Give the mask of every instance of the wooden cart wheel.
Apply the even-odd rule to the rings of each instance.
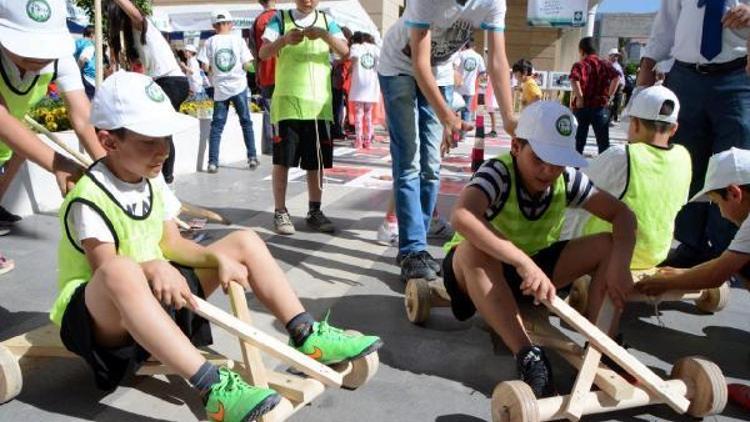
[[[729,284],[726,282],[717,288],[707,289],[703,290],[701,296],[695,300],[696,307],[702,311],[709,313],[717,312],[723,309],[727,304],[729,300],[730,290]]]
[[[491,404],[492,422],[536,422],[540,420],[538,407],[536,399],[530,387],[522,381],[515,380],[503,382],[497,385],[493,392]]]
[[[568,298],[569,305],[575,309],[579,314],[584,315],[586,314],[588,303],[589,289],[591,281],[590,277],[581,277],[573,282]]]
[[[405,306],[408,319],[413,323],[419,325],[425,323],[429,317],[431,308],[431,290],[427,281],[422,279],[414,279],[408,281],[405,291]]]
[[[20,366],[14,355],[5,347],[0,344],[0,404],[4,403],[11,400],[20,394],[23,384],[23,380]]]
[[[695,356],[678,359],[671,372],[671,377],[685,381],[692,394],[690,406],[686,412],[693,417],[704,417],[721,413],[727,404],[728,394],[726,381],[719,367],[712,362],[704,358]]]

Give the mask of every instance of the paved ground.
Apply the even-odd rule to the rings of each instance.
[[[263,156],[261,168],[256,173],[238,167],[223,167],[216,176],[203,173],[178,178],[178,194],[182,199],[215,208],[239,224],[257,227],[308,309],[318,317],[330,308],[332,323],[380,335],[387,345],[380,351],[381,370],[369,384],[356,391],[329,391],[293,418],[299,421],[416,421],[471,422],[489,420],[491,391],[498,382],[515,378],[515,361],[507,351],[494,355],[487,333],[477,318],[464,323],[456,322],[446,310],[436,310],[425,328],[412,326],[405,317],[401,284],[394,261],[395,250],[374,241],[388,199],[387,182],[380,177],[388,172],[387,144],[378,144],[373,153],[359,154],[348,148],[337,148],[339,170],[333,173],[324,195],[325,211],[339,226],[335,237],[306,231],[303,220],[307,200],[304,183],[290,183],[288,204],[300,232],[292,237],[273,236],[267,229],[272,221],[272,201],[269,181],[270,159]],[[48,359],[24,363],[25,387],[19,398],[0,406],[0,420],[41,420],[174,421],[206,418],[200,404],[184,381],[173,377],[136,377],[108,396],[96,390],[87,368],[78,360]],[[687,302],[661,305],[658,319],[652,306],[631,305],[624,320],[623,331],[636,356],[663,375],[678,357],[700,354],[711,358],[731,381],[750,382],[750,334],[750,295],[745,289],[733,288],[729,307],[715,315],[703,315]],[[60,231],[55,216],[40,215],[24,219],[10,235],[0,239],[0,248],[16,260],[18,269],[0,278],[0,340],[48,323],[46,312],[54,298],[56,246]],[[468,179],[468,146],[464,146],[446,162],[439,208],[447,216],[458,189]],[[624,421],[685,420],[663,405],[591,419]],[[249,295],[257,326],[283,339],[283,328]],[[236,359],[241,357],[235,339],[215,329],[216,349]],[[566,364],[556,358],[556,382],[560,391],[569,390],[574,374]],[[748,420],[750,416],[730,406],[718,420]],[[488,155],[507,147],[507,139],[489,142]],[[227,298],[217,294],[210,301],[228,310]],[[215,225],[207,233],[215,239],[227,230]],[[437,242],[433,244],[434,255],[442,256]],[[614,137],[622,140],[622,131],[615,131]]]

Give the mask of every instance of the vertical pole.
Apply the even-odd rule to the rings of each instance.
[[[595,20],[597,11],[599,4],[597,0],[590,8],[588,12],[587,20],[586,25],[586,36],[592,37],[594,36]]]
[[[103,39],[102,16],[102,7],[101,0],[94,0],[94,5],[95,47],[96,69],[96,88],[98,89],[103,80],[104,62],[103,59]]]

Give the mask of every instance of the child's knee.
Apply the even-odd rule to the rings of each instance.
[[[94,274],[94,278],[101,281],[108,291],[115,296],[136,293],[142,291],[148,292],[148,283],[139,264],[129,258],[120,256],[115,256],[99,267]]]

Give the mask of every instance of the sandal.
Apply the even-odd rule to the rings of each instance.
[[[4,255],[0,254],[0,275],[9,272],[15,268],[15,264],[14,260],[6,258]]]

